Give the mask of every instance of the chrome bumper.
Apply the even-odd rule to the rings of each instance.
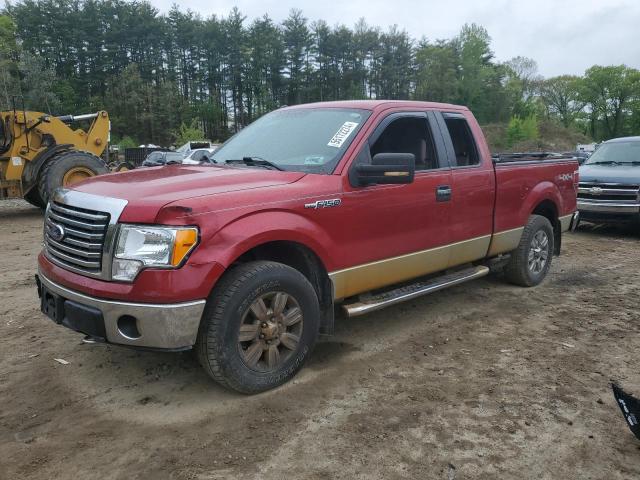
[[[611,213],[626,214],[635,214],[640,213],[640,204],[626,203],[612,203],[594,202],[579,200],[577,204],[578,210],[586,212]]]
[[[102,313],[106,334],[106,340],[111,343],[137,347],[178,350],[191,347],[195,343],[201,318],[205,305],[205,300],[201,300],[176,304],[153,304],[133,303],[99,299],[76,292],[55,283],[38,271],[38,276],[41,283],[46,289],[63,298],[79,304],[95,308]],[[132,335],[130,330],[123,331],[123,316],[127,322],[131,322],[131,316],[135,320],[136,334]]]

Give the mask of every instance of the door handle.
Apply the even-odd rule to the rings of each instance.
[[[452,190],[450,186],[448,185],[441,185],[436,188],[436,201],[439,202],[444,202],[449,201],[451,200]]]

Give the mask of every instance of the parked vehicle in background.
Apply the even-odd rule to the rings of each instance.
[[[640,223],[640,137],[625,137],[607,141],[601,144],[584,164],[580,168],[580,183],[578,193],[578,206],[581,220],[597,223]]]
[[[589,157],[590,157],[591,153],[583,151],[572,151],[568,152],[563,152],[562,155],[564,156],[568,156],[576,158],[576,159],[581,166]]]
[[[206,140],[200,140],[198,141],[191,141],[186,143],[175,150],[175,151],[183,154],[183,159],[190,155],[191,152],[195,150],[200,149],[215,148],[216,144]]]
[[[183,154],[178,152],[166,151],[154,151],[148,155],[141,165],[143,167],[160,166],[172,163],[182,163],[183,158]]]
[[[201,163],[212,163],[211,156],[217,148],[217,147],[208,148],[196,149],[191,152],[188,156],[183,159],[182,163],[189,165],[197,165]]]
[[[579,152],[583,152],[589,156],[596,150],[599,144],[597,143],[591,143],[589,144],[577,144],[575,150]]]
[[[254,393],[278,386],[294,376],[310,354],[319,333],[332,333],[335,304],[341,304],[348,316],[356,316],[489,274],[489,266],[502,267],[508,280],[525,288],[539,284],[547,275],[554,255],[560,254],[562,236],[576,221],[577,162],[570,158],[504,158],[494,164],[481,129],[468,108],[445,104],[402,101],[356,101],[311,104],[280,109],[264,116],[237,134],[214,153],[215,165],[183,165],[97,177],[70,190],[58,190],[46,213],[45,245],[38,262],[38,286],[42,311],[56,322],[88,335],[92,340],[129,346],[168,350],[196,349],[202,366],[213,379],[239,392]]]

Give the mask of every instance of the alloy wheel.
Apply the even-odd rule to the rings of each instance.
[[[298,349],[304,321],[302,311],[296,299],[290,294],[280,291],[265,293],[254,300],[244,314],[240,325],[238,337],[238,347],[243,361],[249,368],[262,372],[274,372]]]

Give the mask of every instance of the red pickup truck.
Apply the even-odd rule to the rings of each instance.
[[[151,349],[180,350],[195,348],[201,363],[213,379],[230,388],[247,393],[263,391],[288,381],[302,366],[320,333],[332,333],[335,304],[341,304],[348,315],[357,315],[488,274],[490,266],[503,267],[506,279],[521,286],[536,286],[547,274],[554,254],[560,253],[561,234],[576,223],[577,161],[570,159],[492,159],[479,125],[467,108],[453,105],[404,101],[352,101],[302,105],[274,110],[238,133],[215,152],[211,165],[169,165],[97,177],[54,195],[45,214],[44,247],[39,259],[37,280],[42,311],[56,322],[86,335],[87,340]]]

